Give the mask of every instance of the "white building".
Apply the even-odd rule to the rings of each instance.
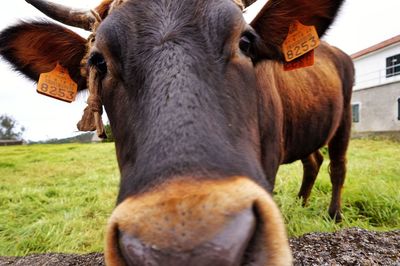
[[[387,132],[400,131],[400,35],[399,35],[356,53],[351,56],[355,65],[356,77],[352,100],[353,118],[353,131],[358,132]]]

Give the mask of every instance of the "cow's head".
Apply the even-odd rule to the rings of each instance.
[[[92,86],[96,86],[109,118],[115,138],[118,161],[121,173],[121,181],[116,210],[112,213],[107,230],[106,259],[109,265],[290,265],[291,257],[283,222],[278,209],[268,192],[269,185],[265,178],[260,161],[260,105],[269,105],[261,99],[258,81],[263,78],[256,75],[258,63],[263,60],[282,60],[281,44],[287,35],[290,24],[295,20],[316,26],[319,35],[323,34],[332,21],[342,1],[336,0],[271,0],[260,8],[260,13],[252,20],[251,25],[247,24],[237,3],[231,0],[147,0],[105,1],[93,12],[75,11],[45,2],[29,0],[41,10],[64,23],[91,29],[96,21],[103,19],[96,31],[96,37],[88,52],[86,40],[57,24],[40,22],[23,23],[5,30],[0,37],[0,52],[15,68],[36,81],[40,73],[51,71],[57,62],[67,68],[82,91],[87,87],[87,78],[81,75],[80,63],[86,54]]]

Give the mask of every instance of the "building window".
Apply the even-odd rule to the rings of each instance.
[[[386,76],[387,78],[395,76],[400,74],[400,54],[399,54],[386,58]]]
[[[355,124],[356,123],[360,122],[360,104],[358,103],[356,104],[352,104],[352,120]]]
[[[398,111],[397,109],[398,115],[397,119],[400,121],[400,98],[398,98],[397,101],[397,107]]]

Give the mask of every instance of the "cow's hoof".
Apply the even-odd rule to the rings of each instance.
[[[329,210],[329,214],[330,218],[336,222],[337,223],[343,222],[342,221],[342,216],[340,212],[341,211],[333,211]]]

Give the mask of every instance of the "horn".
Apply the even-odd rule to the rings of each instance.
[[[90,10],[81,10],[70,8],[60,4],[53,3],[43,0],[24,0],[28,3],[32,5],[43,13],[49,17],[62,23],[68,25],[84,29],[90,31],[92,30],[92,27],[96,20],[95,16],[91,12]]]
[[[257,20],[264,10],[264,9],[269,1],[270,0],[258,0],[243,10],[243,15],[246,22],[247,23],[251,25],[253,23]]]

